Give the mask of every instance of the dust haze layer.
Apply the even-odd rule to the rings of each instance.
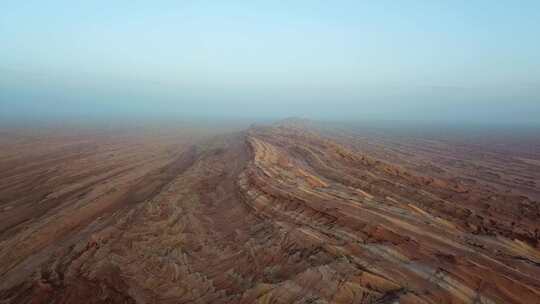
[[[196,128],[181,131],[114,136],[109,134],[20,134],[2,137],[0,191],[0,299],[6,303],[392,303],[537,303],[540,299],[540,272],[538,183],[539,149],[515,146],[491,148],[462,140],[454,141],[426,137],[378,136],[358,128],[329,127],[293,118],[271,126],[254,126],[242,131],[227,132]]]
[[[220,3],[204,1],[111,1],[98,0],[83,4],[65,0],[6,1],[0,16],[0,121],[66,120],[105,120],[183,117],[237,118],[241,117],[274,119],[292,116],[354,121],[376,119],[422,121],[504,123],[540,123],[540,41],[540,9],[538,1],[500,1],[451,2],[416,0],[403,4],[391,1],[363,2],[344,0],[333,3],[303,0],[292,3],[231,1]]]

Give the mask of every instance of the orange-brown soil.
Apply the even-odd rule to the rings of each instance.
[[[211,137],[207,131],[188,130],[176,133],[123,136],[77,134],[4,137],[0,145],[0,303],[540,303],[540,205],[533,199],[539,188],[534,173],[512,193],[514,179],[537,165],[535,155],[514,160],[522,167],[515,168],[488,155],[482,158],[489,172],[506,176],[497,184],[470,165],[480,161],[449,152],[450,145],[442,142],[417,143],[363,139],[354,132],[322,131],[294,121]]]

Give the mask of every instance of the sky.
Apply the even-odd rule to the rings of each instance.
[[[358,121],[379,120],[499,123],[540,123],[540,1],[460,1],[384,1],[252,1],[141,1],[3,0],[0,5],[0,120],[85,119],[125,119],[195,117],[218,118],[279,118],[295,116],[317,119]]]

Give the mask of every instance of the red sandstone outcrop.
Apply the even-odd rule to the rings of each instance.
[[[254,127],[245,132],[215,138],[190,148],[187,144],[180,153],[131,178],[109,177],[109,181],[125,180],[125,186],[101,199],[67,200],[68,189],[49,195],[60,200],[28,226],[7,225],[0,244],[0,302],[13,303],[540,303],[540,265],[538,203],[505,193],[498,193],[478,185],[466,185],[455,179],[429,175],[359,152],[296,122],[269,127]],[[490,209],[483,208],[487,198]]]

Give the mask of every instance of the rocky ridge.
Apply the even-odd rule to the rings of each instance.
[[[138,185],[146,185],[153,180],[155,186],[135,196],[122,196],[117,200],[122,207],[99,218],[90,218],[80,228],[57,237],[45,257],[35,261],[33,257],[43,246],[19,256],[10,248],[20,233],[33,234],[23,229],[0,243],[1,303],[534,303],[540,303],[539,204],[525,199],[465,185],[455,180],[426,176],[348,148],[302,124],[294,121],[268,127],[252,127],[247,131],[219,137],[185,150],[181,156],[138,181]],[[487,196],[499,212],[485,211],[480,204]],[[26,277],[19,274],[24,267],[33,269]],[[137,193],[140,186],[127,191]],[[55,220],[60,215],[51,211]]]

